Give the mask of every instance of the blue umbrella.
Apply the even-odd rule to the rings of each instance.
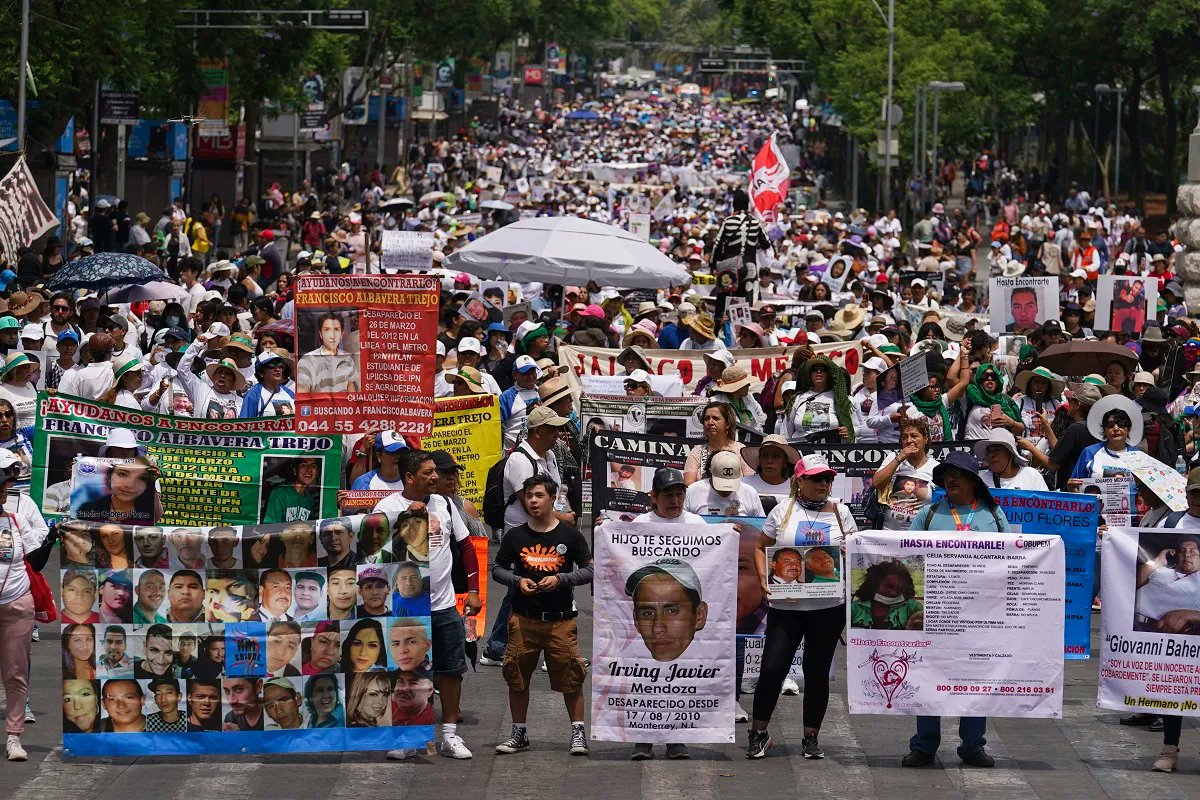
[[[592,121],[600,119],[600,115],[596,112],[589,109],[583,110],[576,110],[569,113],[565,116],[566,119],[571,120],[583,120]]]
[[[81,289],[99,293],[115,288],[158,281],[169,281],[170,277],[149,261],[137,255],[117,252],[102,252],[69,262],[58,269],[46,284],[46,288],[52,292],[77,290]]]

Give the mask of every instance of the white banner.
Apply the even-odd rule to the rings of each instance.
[[[1099,668],[1098,704],[1104,708],[1145,713],[1200,716],[1200,535],[1184,530],[1110,528],[1103,539],[1101,563],[1102,571],[1101,653]]]
[[[629,232],[645,241],[649,241],[650,235],[650,225],[651,221],[649,213],[632,213],[629,218]]]
[[[849,709],[851,713],[1062,718],[1065,565],[1063,539],[1050,535],[986,533],[866,531],[849,538],[847,548],[849,629],[847,655]]]
[[[432,268],[434,237],[432,232],[385,230],[381,232],[381,267],[386,274],[401,271],[427,271]]]
[[[656,525],[613,522],[595,529],[595,586],[592,685],[592,738],[603,741],[670,743],[734,743],[735,637],[736,595],[727,588],[735,585],[739,535],[732,525]]]
[[[578,377],[590,375],[618,375],[623,371],[616,361],[622,349],[583,347],[563,344],[558,347],[559,364],[572,368],[566,375],[578,385]],[[645,354],[650,364],[652,373],[660,375],[678,375],[683,384],[685,393],[693,392],[697,382],[707,371],[702,351],[686,350],[645,350]],[[731,350],[737,364],[748,370],[752,378],[761,382],[788,369],[796,347],[782,347]],[[831,342],[810,345],[816,354],[827,356],[847,370],[851,377],[852,387],[861,383],[862,344],[855,342]]]
[[[1048,320],[1059,320],[1060,316],[1057,280],[1052,277],[1023,277],[991,277],[989,283],[990,331],[995,334],[1010,333],[1027,333]]]
[[[9,263],[15,269],[18,248],[30,245],[42,235],[58,225],[58,220],[44,202],[24,157],[20,157],[0,183],[0,247]]]

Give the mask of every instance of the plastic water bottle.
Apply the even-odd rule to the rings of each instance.
[[[565,513],[569,511],[569,505],[565,486],[560,485],[557,491],[554,503],[554,509],[556,513]]]

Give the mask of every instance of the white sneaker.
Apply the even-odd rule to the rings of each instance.
[[[749,716],[746,710],[737,702],[735,713],[735,723],[745,723],[749,721]]]
[[[798,684],[795,680],[788,678],[783,681],[781,691],[781,695],[792,696],[800,695],[800,689]]]
[[[30,702],[27,700],[24,710],[24,721],[27,723],[36,723],[36,717],[32,709]]]
[[[7,738],[6,749],[6,757],[8,761],[24,761],[28,760],[28,755],[21,743],[19,736],[10,734]]]
[[[456,759],[468,759],[472,758],[472,754],[465,744],[464,740],[456,734],[444,735],[439,746],[439,754],[448,757]]]
[[[493,659],[481,653],[478,658],[478,664],[485,666],[502,666],[502,660]]]
[[[414,749],[396,749],[386,752],[386,760],[400,761],[408,758],[417,755],[419,751]]]

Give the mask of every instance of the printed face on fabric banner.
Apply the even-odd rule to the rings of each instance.
[[[64,526],[64,567],[61,577],[64,753],[69,756],[142,755],[155,752],[218,753],[388,749],[423,746],[433,736],[432,638],[428,579],[419,563],[392,557],[389,519],[380,513],[383,547],[365,553],[361,564],[353,554],[364,525],[364,516],[263,525],[188,528],[69,523]],[[398,538],[408,554],[428,551],[425,525]]]
[[[1200,657],[1200,537],[1187,530],[1118,529],[1110,528],[1102,543],[1102,594],[1099,705],[1105,708],[1190,716],[1200,715],[1200,690],[1189,677]]]
[[[963,536],[946,531],[917,532],[861,531],[847,542],[846,564],[850,571],[847,633],[848,697],[851,713],[976,716],[1062,717],[1065,562],[1063,540],[1056,536],[1004,533]],[[1004,604],[995,603],[996,597],[1009,597]]]
[[[593,738],[614,741],[732,742],[733,663],[736,599],[720,587],[734,584],[738,535],[731,525],[650,525],[612,522],[600,527],[597,537],[596,624],[594,628]],[[659,700],[663,694],[679,699],[677,710],[665,713]]]
[[[992,311],[990,329],[993,334],[1013,333],[1026,334],[1039,327],[1048,320],[1059,320],[1059,304],[1057,287],[1053,277],[1018,277],[1012,278],[992,277],[989,284]]]

